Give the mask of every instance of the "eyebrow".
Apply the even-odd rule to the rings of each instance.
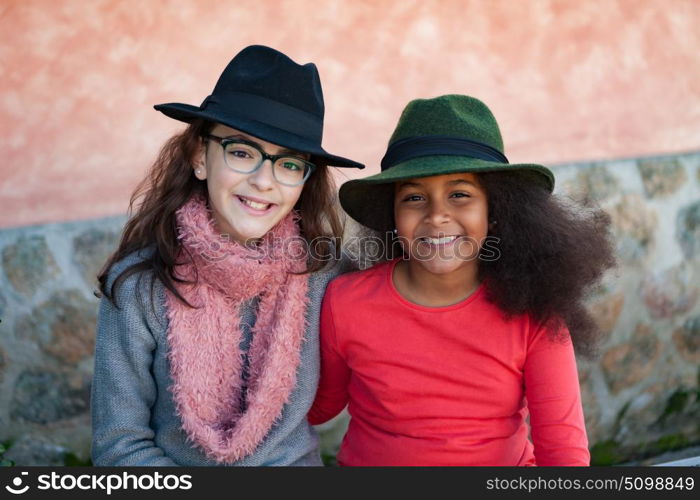
[[[479,187],[474,183],[468,180],[464,179],[458,179],[447,182],[449,183],[447,184],[451,186],[453,185],[464,184],[468,184],[476,188],[477,187]]]
[[[456,180],[449,181],[446,185],[452,186],[462,184],[467,184],[475,188],[479,188],[476,184],[468,180],[464,179],[454,179]],[[406,181],[399,184],[398,188],[401,189],[405,187],[423,187],[419,182]]]
[[[400,189],[406,187],[420,187],[420,184],[415,182],[408,181],[404,181],[404,182],[399,183],[398,188]]]
[[[255,145],[265,152],[265,149],[262,144],[261,144],[249,136],[238,133],[234,134],[223,137],[229,139],[240,139]],[[282,148],[276,155],[283,155],[300,156],[311,155],[308,153],[304,153],[299,151],[286,148]]]

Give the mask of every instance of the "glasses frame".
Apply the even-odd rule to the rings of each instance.
[[[290,187],[296,187],[304,184],[315,170],[317,167],[314,163],[289,153],[276,155],[267,154],[257,143],[240,138],[226,137],[221,137],[211,134],[206,134],[203,138],[217,143],[221,145],[225,164],[232,170],[239,173],[251,174],[260,169],[266,160],[270,160],[272,167],[273,176],[276,182],[282,185]],[[233,143],[237,143],[244,144],[253,148],[261,153],[261,160],[252,170],[244,171],[231,167],[226,157],[226,147]],[[303,162],[305,167],[304,177],[300,182],[292,184],[285,182],[279,180],[275,173],[275,163],[281,158],[292,158]]]

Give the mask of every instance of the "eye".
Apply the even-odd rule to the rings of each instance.
[[[242,143],[232,142],[225,145],[227,155],[231,158],[238,160],[245,160],[256,159],[259,157],[259,153],[256,149],[249,145]]]
[[[249,158],[250,156],[251,155],[247,152],[242,150],[234,150],[229,153],[233,156],[240,158]]]
[[[304,165],[302,161],[298,159],[290,158],[283,158],[279,160],[279,165],[283,168],[287,170],[294,171],[299,171],[304,169]]]
[[[472,196],[468,193],[464,192],[457,192],[451,194],[450,197],[457,198],[469,198]]]
[[[228,154],[236,158],[245,159],[253,158],[250,152],[247,148],[233,146],[235,147],[229,147]]]
[[[416,194],[410,194],[412,195],[408,195],[403,198],[403,201],[410,202],[420,201],[424,198],[420,195]]]

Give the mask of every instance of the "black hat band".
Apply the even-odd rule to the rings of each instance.
[[[486,144],[458,137],[441,135],[433,135],[429,136],[409,137],[397,141],[391,144],[381,162],[381,170],[383,171],[403,162],[414,158],[437,155],[456,156],[463,156],[500,163],[509,164],[508,160],[505,155],[496,149]]]
[[[265,117],[265,124],[320,143],[322,138],[323,122],[322,118],[277,101],[267,99],[257,95],[242,92],[228,91],[218,91],[216,95],[210,95],[202,103],[199,109],[204,110],[208,108],[213,112],[217,108],[221,112],[228,110],[235,110],[236,116],[260,122],[260,117]]]

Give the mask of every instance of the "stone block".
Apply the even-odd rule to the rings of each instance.
[[[65,457],[69,450],[62,446],[53,443],[33,436],[23,435],[13,442],[11,447],[5,454],[5,458],[11,460],[18,466],[61,466],[65,465]]]
[[[616,242],[616,252],[622,263],[635,264],[644,264],[655,243],[654,238],[657,228],[657,216],[654,210],[648,208],[646,201],[639,194],[629,194],[623,196],[620,202],[607,211],[611,218],[613,235]]]
[[[687,180],[687,175],[685,170],[676,158],[658,158],[656,159],[648,159],[638,160],[638,166],[645,190],[648,196],[653,198],[670,195],[676,192]]]
[[[700,291],[700,286],[690,265],[685,262],[678,266],[656,275],[651,275],[644,279],[641,285],[642,296],[652,318],[658,319],[671,317],[688,312],[697,302]]]
[[[569,187],[572,195],[576,198],[601,202],[617,194],[621,191],[619,181],[615,175],[613,175],[605,165],[596,165],[586,168],[581,168],[576,179],[576,186]]]
[[[119,233],[115,231],[96,229],[89,229],[73,239],[73,256],[76,264],[80,270],[86,282],[92,286],[97,286],[97,274],[105,263],[107,259],[116,248],[118,244],[119,237]]]
[[[54,294],[45,302],[35,307],[29,315],[20,318],[16,321],[15,328],[17,337],[35,342],[43,351],[69,366],[73,366],[83,359],[93,355],[95,338],[95,327],[97,319],[97,302],[89,302],[77,290],[69,290],[64,292]]]
[[[36,368],[27,370],[21,373],[15,384],[10,410],[10,417],[14,420],[21,420],[41,424],[46,424],[74,417],[88,411],[90,394],[90,378],[82,374]]]
[[[615,327],[622,310],[625,300],[623,292],[619,292],[614,294],[610,294],[596,301],[589,306],[589,310],[600,328],[602,333],[606,335],[611,333]]]
[[[32,297],[37,290],[47,281],[57,276],[60,272],[45,238],[40,235],[34,236],[21,236],[16,243],[9,245],[4,248],[2,257],[4,269],[10,283],[17,292],[26,297]]]
[[[632,386],[645,379],[653,372],[655,364],[659,357],[661,350],[661,345],[655,333],[648,324],[639,324],[630,340],[624,343],[616,345],[610,348],[603,354],[601,364],[607,385],[613,393],[618,393],[622,390]]]

